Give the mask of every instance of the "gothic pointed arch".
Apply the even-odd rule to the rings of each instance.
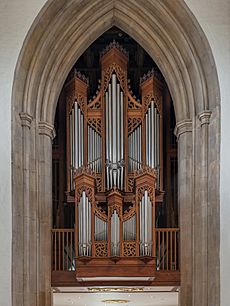
[[[49,0],[36,18],[26,38],[17,62],[12,93],[12,112],[13,212],[13,261],[17,262],[19,258],[24,259],[24,266],[13,266],[13,304],[50,306],[50,241],[47,236],[51,228],[51,142],[55,135],[53,127],[56,106],[61,89],[72,66],[89,45],[101,34],[114,25],[120,28],[136,40],[152,57],[162,72],[172,95],[177,122],[176,129],[179,151],[179,195],[181,238],[181,304],[186,306],[195,305],[217,305],[219,301],[219,148],[220,97],[217,74],[210,46],[201,28],[183,1],[139,1],[105,0],[85,1],[84,6],[81,1]],[[33,291],[29,290],[31,280],[35,285]],[[18,287],[18,283],[23,284],[23,291]]]

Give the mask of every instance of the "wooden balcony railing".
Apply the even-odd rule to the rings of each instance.
[[[179,229],[177,228],[156,228],[156,255],[157,259],[156,267],[157,265],[157,270],[162,271],[174,271],[179,270]]]
[[[156,263],[157,271],[179,271],[179,228],[156,228],[155,232],[156,234],[155,240],[156,242]],[[52,271],[75,271],[75,250],[74,229],[52,229]]]
[[[75,246],[74,233],[74,229],[52,229],[52,267],[53,271],[75,271],[75,252],[74,250]]]

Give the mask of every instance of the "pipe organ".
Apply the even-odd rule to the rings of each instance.
[[[67,194],[69,199],[75,202],[75,243],[77,279],[85,279],[85,277],[138,277],[141,272],[142,277],[153,278],[156,254],[155,247],[155,203],[163,201],[163,162],[162,151],[163,147],[162,132],[162,101],[163,81],[157,72],[153,70],[146,74],[140,81],[140,101],[132,94],[127,76],[128,53],[117,43],[113,41],[101,54],[100,62],[101,66],[101,78],[96,94],[92,99],[88,99],[89,80],[79,72],[75,71],[73,76],[65,87],[67,99],[66,103],[67,111],[66,123],[67,127]]]

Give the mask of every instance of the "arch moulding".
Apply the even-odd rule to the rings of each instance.
[[[12,266],[13,288],[13,306],[51,306],[51,281],[50,277],[51,265],[51,243],[50,239],[52,199],[52,140],[55,135],[53,126],[56,107],[59,95],[69,71],[80,56],[93,41],[109,28],[115,25],[131,36],[146,50],[156,63],[165,77],[173,99],[177,122],[175,132],[178,138],[179,170],[179,201],[181,238],[181,279],[180,306],[211,306],[219,304],[219,189],[220,101],[217,74],[211,50],[205,35],[184,1],[132,0],[87,0],[83,3],[79,0],[49,0],[36,18],[25,40],[16,66],[12,97],[12,114],[13,204],[13,261]]]

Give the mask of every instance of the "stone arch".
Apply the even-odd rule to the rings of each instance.
[[[50,306],[50,240],[46,237],[51,227],[51,144],[54,134],[53,123],[58,97],[67,75],[75,62],[88,46],[106,30],[115,25],[137,40],[156,62],[165,78],[173,98],[177,122],[176,133],[178,138],[179,160],[179,203],[180,209],[181,247],[181,305],[217,305],[219,301],[219,144],[220,100],[217,74],[211,50],[204,33],[184,2],[180,1],[86,0],[82,6],[82,1],[49,0],[36,18],[26,38],[17,63],[12,95],[13,138],[12,142],[13,176],[13,305],[35,305]],[[22,265],[17,265],[19,257],[22,261]]]

